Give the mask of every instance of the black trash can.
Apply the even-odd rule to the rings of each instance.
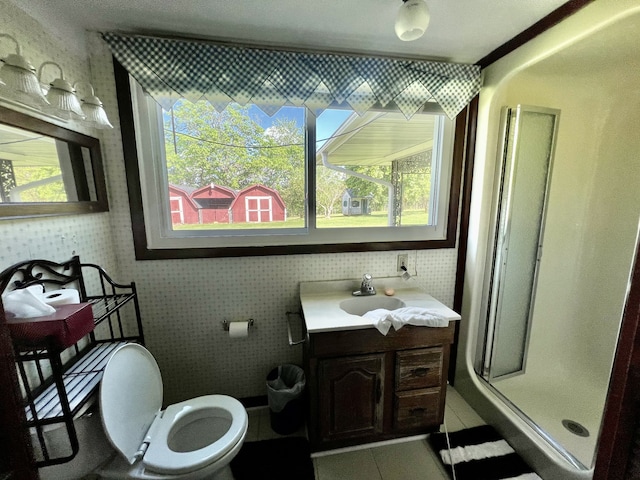
[[[270,418],[271,428],[277,433],[285,435],[296,431],[303,426],[304,415],[303,394],[306,383],[305,374],[301,367],[291,364],[285,364],[272,369],[269,373],[266,380],[268,401],[270,412]]]

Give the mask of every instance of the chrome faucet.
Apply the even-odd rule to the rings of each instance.
[[[354,296],[369,296],[376,295],[376,291],[372,284],[372,276],[368,273],[363,275],[363,277],[360,289],[361,290],[355,291],[351,294]]]

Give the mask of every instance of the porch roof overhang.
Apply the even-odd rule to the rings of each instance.
[[[326,154],[330,164],[344,166],[356,166],[388,165],[395,160],[399,160],[432,149],[436,117],[432,115],[415,115],[409,122],[401,113],[389,112],[378,112],[370,111],[360,116],[355,113],[348,117],[329,139],[317,149],[316,158],[316,163],[322,166],[322,155]]]
[[[28,167],[51,166],[58,166],[60,165],[55,139],[5,125],[0,125],[0,160],[12,161],[14,166]]]

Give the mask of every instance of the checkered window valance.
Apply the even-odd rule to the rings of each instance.
[[[220,112],[232,101],[244,105],[249,102],[257,105],[266,113],[273,116],[283,105],[305,106],[316,113],[332,105],[347,105],[360,114],[375,106],[395,107],[409,119],[428,102],[436,101],[450,118],[454,118],[479,91],[481,84],[480,66],[473,65],[329,54],[305,53],[219,45],[207,42],[105,33],[103,37],[120,63],[163,108],[168,109],[181,97],[194,102],[202,100],[208,101]]]

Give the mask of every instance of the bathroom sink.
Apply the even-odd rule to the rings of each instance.
[[[403,301],[395,297],[375,296],[371,296],[357,297],[341,301],[339,305],[343,311],[352,315],[361,316],[370,311],[377,309],[381,309],[393,310],[399,308],[405,307],[406,305]]]
[[[382,292],[386,289],[393,289],[395,293],[391,296],[387,296],[381,293],[371,296],[353,296],[352,292],[357,291],[361,286],[361,279],[300,282],[300,300],[307,334],[315,333],[346,330],[374,328],[372,318],[362,317],[367,312],[382,308],[390,310],[406,307],[418,307],[428,309],[452,321],[461,319],[459,315],[419,288],[416,283],[408,283],[399,277],[373,278],[373,284],[378,292]]]

